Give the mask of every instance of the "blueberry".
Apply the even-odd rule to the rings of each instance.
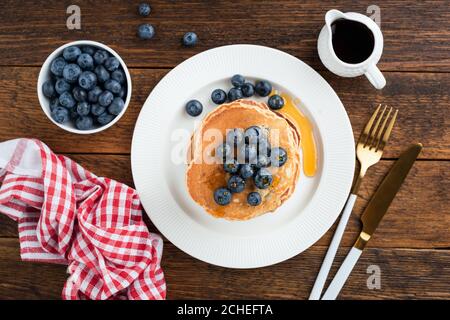
[[[231,201],[232,196],[231,191],[226,188],[219,188],[214,191],[214,199],[216,203],[223,206],[228,205]]]
[[[94,71],[97,76],[98,81],[101,83],[103,83],[110,79],[110,74],[103,65],[99,65],[95,67]]]
[[[64,92],[69,91],[71,90],[71,86],[68,82],[63,79],[58,79],[55,84],[55,89],[56,91],[59,95],[63,93]]]
[[[79,116],[76,110],[77,108],[75,105],[74,107],[67,109],[69,113],[69,117],[72,121],[76,121],[76,120]]]
[[[120,65],[120,61],[117,58],[113,57],[109,57],[104,63],[105,68],[110,72],[112,72],[118,69]]]
[[[126,89],[122,86],[121,90],[120,91],[117,95],[118,97],[123,98],[126,96]]]
[[[71,93],[66,91],[67,92],[63,92],[59,97],[59,101],[60,105],[64,107],[69,109],[75,106],[76,102]]]
[[[124,102],[122,98],[117,97],[113,99],[113,100],[109,106],[108,108],[108,112],[113,115],[118,115],[122,111],[124,107]]]
[[[236,128],[227,131],[226,140],[229,145],[234,146],[238,146],[243,142],[244,138],[244,133],[242,129]]]
[[[77,110],[78,115],[83,116],[89,115],[91,107],[89,103],[85,102],[79,102],[77,105]]]
[[[269,170],[265,169],[266,168],[261,168],[256,174],[254,178],[254,182],[257,188],[262,189],[267,189],[272,183],[273,179],[272,175]]]
[[[81,68],[76,64],[67,64],[63,69],[63,77],[67,82],[71,83],[75,83],[82,72]]]
[[[262,129],[260,127],[256,126],[251,126],[245,130],[244,135],[245,143],[256,144],[260,138],[262,138],[265,136]]]
[[[230,102],[233,101],[244,98],[243,97],[243,95],[241,89],[237,88],[231,88],[228,93],[228,99]]]
[[[234,159],[230,159],[226,161],[225,161],[223,165],[225,172],[233,174],[238,172],[239,170],[239,163]]]
[[[238,74],[235,75],[231,77],[231,83],[234,87],[239,88],[245,83],[245,79],[242,75]]]
[[[114,98],[113,94],[110,91],[106,90],[102,92],[98,98],[98,102],[100,105],[105,107],[110,105]]]
[[[222,143],[216,150],[216,156],[219,160],[223,160],[230,159],[230,158],[232,151],[231,147],[226,143]]]
[[[51,72],[56,76],[61,77],[63,74],[63,70],[66,64],[67,64],[63,57],[58,57],[52,61],[50,68]]]
[[[211,99],[214,103],[219,105],[225,103],[227,98],[227,95],[225,91],[221,89],[215,89],[211,94]]]
[[[80,130],[88,130],[93,128],[93,118],[89,116],[82,116],[78,117],[75,123],[76,128],[77,128]]]
[[[113,71],[111,74],[111,78],[115,80],[121,84],[124,84],[126,80],[126,78],[125,73],[121,70],[118,69],[118,70]]]
[[[104,112],[104,113],[97,117],[97,122],[102,125],[105,125],[112,121],[114,118],[115,117],[107,112]]]
[[[109,56],[109,54],[107,51],[100,49],[96,51],[93,57],[94,61],[97,65],[100,65],[104,63]]]
[[[196,45],[198,41],[198,37],[196,33],[192,32],[188,32],[186,33],[185,33],[182,39],[182,42],[184,46],[190,47]]]
[[[230,177],[227,184],[229,190],[233,193],[238,193],[242,192],[245,188],[245,180],[239,176],[238,175],[234,175]]]
[[[49,107],[50,105],[50,111],[53,111],[55,108],[60,107],[61,107],[59,103],[59,99],[57,98],[53,98],[50,102]]]
[[[94,61],[91,55],[87,54],[88,53],[84,53],[80,55],[77,60],[77,63],[82,69],[87,70],[93,70],[94,68]]]
[[[195,117],[201,114],[203,110],[203,107],[201,103],[197,100],[190,100],[185,106],[186,112],[190,115],[194,117]]]
[[[103,91],[102,90],[98,85],[88,92],[88,98],[87,98],[89,102],[93,103],[97,103],[100,95],[101,95]]]
[[[240,163],[256,163],[257,151],[257,146],[254,144],[244,144],[239,148],[238,159]]]
[[[274,110],[278,110],[282,108],[283,107],[285,103],[283,97],[279,96],[281,95],[274,94],[276,95],[273,95],[269,98],[268,103],[269,107]]]
[[[151,10],[151,8],[149,4],[147,3],[141,3],[138,8],[138,11],[141,16],[148,16],[150,14]]]
[[[258,153],[259,155],[263,155],[269,157],[270,157],[271,151],[271,146],[269,142],[266,138],[260,138],[258,142]]]
[[[53,81],[52,80],[48,80],[43,83],[42,88],[43,93],[46,97],[50,98],[54,97],[56,93]]]
[[[149,24],[143,24],[139,26],[138,30],[138,34],[139,38],[147,40],[153,38],[155,34],[155,30],[153,26]]]
[[[93,56],[95,53],[95,48],[91,46],[85,45],[87,46],[82,46],[81,49],[82,53],[85,53],[91,55],[89,56]]]
[[[257,192],[250,192],[247,197],[247,201],[249,205],[253,206],[257,206],[261,204],[262,200],[261,195]]]
[[[95,116],[99,116],[105,112],[106,110],[106,108],[96,103],[91,106],[91,113]]]
[[[60,107],[56,107],[51,113],[52,118],[58,123],[62,124],[63,123],[67,122],[69,119],[69,112],[66,108]]]
[[[83,89],[77,86],[72,90],[72,94],[75,100],[79,102],[83,102],[87,100],[88,96],[88,93]]]
[[[120,83],[117,81],[112,79],[108,79],[104,84],[104,87],[105,89],[110,91],[115,94],[116,94],[120,93],[121,87]]]
[[[85,71],[83,72],[82,72],[78,79],[78,83],[80,86],[82,88],[86,90],[90,90],[94,88],[96,86],[97,80],[96,74],[90,71]]]
[[[286,150],[280,147],[276,147],[271,150],[271,161],[272,165],[276,167],[280,167],[284,165],[286,162],[288,158]]]
[[[254,85],[250,83],[246,82],[248,83],[244,83],[241,87],[241,90],[243,94],[244,97],[250,97],[254,95],[255,89]]]
[[[257,157],[256,166],[258,168],[262,168],[271,166],[270,165],[270,158],[265,155],[260,155]]]
[[[66,48],[65,48],[63,52],[63,56],[65,60],[69,62],[73,62],[77,60],[78,56],[81,54],[81,50],[76,46],[70,46]]]
[[[254,174],[254,166],[250,164],[243,164],[239,166],[241,167],[240,168],[239,173],[240,175],[243,179],[247,179],[253,176]]]
[[[256,84],[255,89],[256,92],[259,96],[264,97],[268,96],[271,92],[272,90],[272,86],[268,81],[264,80],[260,81],[259,80]]]

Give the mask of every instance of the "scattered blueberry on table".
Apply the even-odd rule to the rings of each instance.
[[[138,11],[141,16],[148,16],[151,12],[151,6],[147,3],[141,3],[138,8]]]
[[[182,40],[183,45],[187,47],[191,47],[196,45],[198,41],[198,37],[196,33],[192,32],[188,32],[184,34]]]
[[[203,110],[203,107],[201,103],[197,100],[191,100],[186,104],[185,108],[187,113],[191,116],[195,117],[201,114]]]
[[[75,127],[80,130],[88,130],[108,124],[123,110],[125,103],[123,99],[126,94],[127,86],[126,77],[118,59],[105,50],[87,45],[85,46],[70,46],[64,49],[62,55],[54,59],[50,65],[51,78],[42,85],[42,93],[51,100],[49,104],[52,118],[58,123],[62,124],[72,121]]]
[[[150,24],[143,24],[138,27],[138,34],[139,38],[146,40],[153,38],[155,34],[155,30],[153,26]]]

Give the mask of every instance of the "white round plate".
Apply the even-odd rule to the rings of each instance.
[[[230,268],[249,268],[262,267],[280,262],[299,254],[317,241],[333,224],[344,205],[350,190],[354,171],[355,157],[353,134],[347,114],[337,95],[324,79],[310,67],[298,59],[281,51],[266,47],[251,45],[232,45],[212,49],[193,56],[176,67],[163,78],[148,97],[140,113],[133,136],[131,157],[133,178],[143,205],[151,220],[163,235],[177,247],[194,257],[209,263]],[[230,89],[229,78],[236,73],[244,75],[248,80],[265,79],[271,82],[276,90],[287,93],[301,101],[299,108],[313,123],[319,161],[317,174],[310,179],[301,174],[294,194],[276,211],[247,221],[229,221],[212,217],[190,198],[185,183],[185,154],[190,136],[203,117],[216,107],[210,100],[211,91],[216,88]],[[199,99],[205,108],[198,118],[189,117],[184,110],[185,103],[192,99]]]

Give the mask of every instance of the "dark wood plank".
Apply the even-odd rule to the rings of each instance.
[[[450,248],[450,215],[444,213],[448,211],[449,198],[448,191],[450,187],[450,161],[419,161],[415,165],[380,226],[370,244],[371,247],[404,248]],[[73,159],[100,176],[106,176],[133,186],[129,156],[112,155],[108,156],[86,155],[71,155]],[[359,216],[381,180],[394,161],[383,161],[370,170],[360,192],[361,198],[358,200],[343,240],[344,244],[350,246],[356,238],[360,229]],[[17,228],[15,222],[0,214],[0,237],[17,237]],[[331,240],[333,233],[334,227],[317,244],[327,246]],[[148,222],[149,228],[153,231],[157,231],[152,224]]]
[[[376,104],[382,102],[396,107],[401,111],[389,145],[384,155],[389,158],[397,157],[408,143],[419,141],[425,145],[421,158],[450,159],[450,106],[449,102],[450,74],[436,73],[419,74],[415,73],[386,73],[389,84],[383,91],[374,90],[367,81],[339,78],[322,72],[341,98],[349,114],[357,138],[360,132]],[[168,70],[132,69],[133,93],[129,108],[123,118],[113,127],[103,132],[80,139],[78,135],[68,133],[52,124],[46,117],[40,108],[36,92],[36,84],[39,68],[9,67],[0,67],[0,99],[2,103],[0,110],[0,141],[24,136],[38,138],[48,144],[55,152],[74,153],[129,153],[134,126],[140,110],[148,95],[158,81],[166,74]],[[169,106],[176,108],[181,106]]]
[[[86,39],[96,40],[111,46],[119,52],[130,66],[172,67],[194,54],[213,47],[237,43],[249,43],[274,47],[295,55],[317,68],[324,68],[318,58],[316,47],[317,37],[324,23],[324,14],[328,9],[337,8],[346,11],[356,11],[364,14],[373,1],[360,1],[356,3],[351,0],[334,1],[324,6],[313,0],[303,1],[292,0],[276,1],[235,1],[232,5],[227,1],[169,1],[157,0],[151,1],[153,11],[147,19],[137,15],[137,1],[76,1],[81,9],[82,29],[75,31],[66,29],[66,7],[73,3],[64,1],[22,1],[20,6],[13,0],[2,1],[0,40],[0,65],[41,65],[48,54],[58,46],[71,40]],[[450,58],[448,54],[450,47],[450,15],[448,1],[416,1],[388,0],[377,3],[381,10],[381,20],[385,41],[385,48],[381,63],[381,69],[400,71],[416,70],[450,71]],[[138,25],[147,22],[154,24],[157,35],[150,41],[142,41],[135,36]],[[186,31],[196,31],[201,39],[199,45],[190,49],[182,48],[180,40]],[[251,28],[242,27],[251,24]]]
[[[196,260],[182,252],[166,241],[164,249],[163,266],[168,286],[168,299],[307,299],[325,251],[326,247],[316,246],[293,258],[277,265],[258,269],[244,270],[235,270],[218,267]],[[340,295],[340,299],[450,299],[450,284],[448,280],[450,276],[450,251],[446,250],[382,249],[367,248]],[[24,262],[20,261],[18,240],[14,239],[0,239],[0,299],[20,298],[25,299],[59,299],[66,276],[65,266]],[[369,290],[366,285],[368,277],[367,268],[372,265],[380,266],[381,274],[381,289]],[[349,248],[341,248],[332,271],[336,270]]]

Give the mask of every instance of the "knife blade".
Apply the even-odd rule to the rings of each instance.
[[[356,247],[362,250],[367,242],[373,234],[389,207],[400,188],[418,156],[423,148],[422,144],[418,143],[410,146],[406,151],[402,153],[399,159],[395,163],[380,185],[377,189],[374,195],[369,202],[362,215],[361,219],[363,226],[360,236],[355,244]]]

